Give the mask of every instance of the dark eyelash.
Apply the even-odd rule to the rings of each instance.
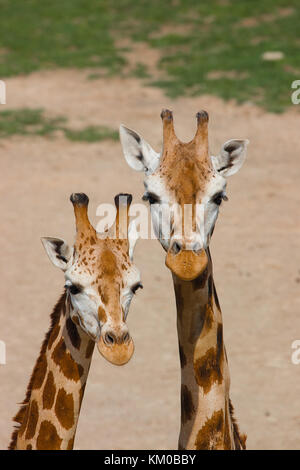
[[[222,202],[222,200],[227,201],[228,199],[228,197],[224,194],[226,193],[221,192],[219,193],[217,193],[212,199],[212,200],[215,204],[220,206]]]
[[[136,292],[139,288],[143,289],[143,285],[140,283],[135,284],[137,285],[132,286],[131,290],[133,293],[134,295]]]
[[[69,291],[72,295],[75,295],[81,292],[82,290],[83,289],[79,286],[75,284],[73,284],[69,286],[67,285],[65,286]]]
[[[151,204],[159,203],[160,202],[160,198],[156,195],[153,193],[147,192],[143,195],[142,200],[147,201]]]

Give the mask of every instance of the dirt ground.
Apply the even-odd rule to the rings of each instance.
[[[217,153],[222,143],[231,138],[250,138],[247,161],[240,173],[230,179],[228,187],[229,202],[223,205],[211,245],[215,280],[223,312],[225,340],[231,373],[231,395],[241,430],[248,434],[248,449],[288,449],[300,447],[300,367],[291,363],[291,343],[300,337],[300,270],[299,115],[293,110],[283,115],[270,115],[249,104],[239,107],[212,97],[182,98],[175,101],[166,98],[159,89],[143,87],[137,79],[110,79],[87,80],[88,71],[51,71],[7,80],[7,107],[43,107],[50,114],[68,116],[70,126],[81,128],[90,124],[106,125],[117,128],[121,122],[139,131],[158,150],[161,144],[161,108],[168,107],[174,111],[177,135],[183,140],[192,139],[196,124],[195,113],[204,108],[210,113],[210,136],[211,154]],[[96,223],[96,206],[102,202],[111,202],[115,193],[131,191],[138,202],[143,192],[142,175],[131,170],[123,159],[120,143],[73,143],[58,133],[53,139],[17,137],[0,141],[1,207],[1,232],[0,337],[7,345],[7,364],[0,367],[0,448],[6,448],[12,429],[12,417],[18,409],[17,403],[23,400],[31,371],[49,323],[49,315],[63,288],[63,275],[49,263],[40,241],[40,236],[58,236],[72,242],[74,235],[74,217],[69,197],[72,192],[85,192],[90,196],[90,217]],[[180,414],[180,375],[177,345],[175,304],[171,276],[164,264],[164,254],[157,241],[138,241],[134,260],[142,272],[144,287],[133,301],[129,315],[129,326],[137,349],[129,364],[121,368],[110,365],[95,350],[79,423],[75,445],[76,449],[175,449],[177,444]]]

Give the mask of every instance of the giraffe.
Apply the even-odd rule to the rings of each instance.
[[[126,319],[131,301],[135,292],[142,286],[139,272],[132,260],[134,246],[136,242],[134,221],[128,227],[120,223],[125,218],[127,222],[132,196],[124,194],[115,196],[116,216],[114,226],[103,234],[98,234],[90,223],[88,217],[88,197],[82,193],[72,194],[70,198],[74,208],[76,224],[76,241],[71,249],[64,240],[50,237],[42,238],[43,245],[52,263],[63,271],[65,279],[65,289],[51,316],[51,325],[43,343],[29,383],[26,396],[21,408],[13,420],[19,424],[12,434],[10,449],[45,450],[71,450],[73,446],[81,406],[95,344],[102,356],[115,365],[122,365],[129,361],[134,351],[134,345],[126,323]],[[112,238],[113,230],[117,237]]]
[[[233,412],[233,407],[229,397],[230,380],[227,358],[223,338],[223,329],[222,316],[213,278],[212,262],[209,249],[209,244],[222,201],[227,200],[226,191],[226,183],[227,177],[237,172],[241,167],[245,159],[248,140],[233,139],[224,143],[218,156],[208,156],[208,115],[206,111],[197,112],[197,130],[193,140],[188,143],[181,142],[175,135],[172,112],[164,109],[161,114],[163,125],[163,148],[161,153],[157,153],[138,133],[122,125],[120,127],[120,138],[125,158],[130,167],[145,174],[144,180],[145,192],[143,198],[150,203],[151,217],[155,233],[166,253],[166,266],[171,270],[175,294],[177,313],[177,325],[181,371],[181,425],[178,445],[179,449],[245,449],[246,436],[240,433]],[[187,207],[190,211],[190,219],[184,214]],[[185,231],[184,222],[190,229]]]

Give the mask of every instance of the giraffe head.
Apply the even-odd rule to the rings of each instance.
[[[192,141],[183,144],[177,137],[174,130],[172,111],[163,110],[161,114],[163,125],[163,148],[161,153],[156,153],[144,139],[137,132],[120,125],[120,138],[126,160],[130,167],[138,171],[144,171],[145,175],[144,181],[145,191],[143,199],[150,201],[152,222],[157,237],[166,251],[166,264],[175,275],[184,280],[192,280],[199,276],[206,268],[208,261],[207,251],[222,201],[227,199],[226,194],[227,177],[237,172],[241,167],[245,159],[248,140],[233,139],[224,143],[218,156],[210,156],[208,149],[208,115],[206,111],[197,112],[197,131]]]
[[[116,213],[116,218],[114,227],[103,234],[97,234],[89,220],[87,211],[89,199],[86,194],[71,194],[70,198],[74,208],[76,223],[76,239],[73,247],[69,247],[64,240],[56,238],[42,238],[42,242],[52,263],[64,272],[66,287],[69,300],[71,318],[76,325],[82,329],[97,343],[99,352],[110,362],[117,365],[122,365],[129,361],[134,351],[134,345],[126,323],[126,319],[131,301],[136,290],[141,287],[140,273],[132,261],[133,250],[136,240],[134,222],[130,224],[128,230],[128,213],[131,202],[133,196],[124,194],[115,197]],[[125,219],[126,224],[120,222]],[[123,231],[126,225],[126,233]],[[116,236],[112,236],[113,231]]]

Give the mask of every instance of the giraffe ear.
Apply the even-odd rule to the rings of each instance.
[[[143,137],[133,130],[132,130],[122,125],[120,127],[120,139],[124,155],[127,162],[129,166],[133,169],[137,171],[144,171],[148,173],[152,173],[157,167],[159,163],[160,155],[152,149],[152,148],[143,138]]]
[[[227,177],[232,175],[236,173],[242,166],[245,160],[246,156],[246,150],[250,140],[243,140],[233,139],[224,143],[221,149],[220,155],[211,157],[213,165],[216,171],[218,171],[222,176]]]
[[[41,240],[44,247],[49,258],[54,265],[65,271],[70,260],[72,255],[72,251],[68,245],[64,240],[56,238],[48,237],[42,237]]]
[[[130,222],[128,229],[128,236],[129,252],[129,256],[132,262],[133,258],[133,254],[136,243],[139,237],[140,237],[136,226],[135,220],[134,220]]]

